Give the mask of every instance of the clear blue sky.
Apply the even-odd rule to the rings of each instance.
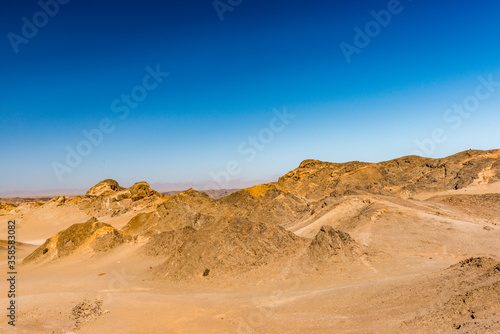
[[[391,22],[370,32],[373,37],[346,60],[340,44],[356,47],[354,27],[376,29],[371,11],[387,10],[389,1],[282,1],[244,0],[222,13],[216,11],[212,0],[152,1],[62,1],[55,15],[40,14],[41,8],[37,1],[5,0],[0,15],[0,111],[1,115],[0,132],[0,193],[15,190],[86,189],[104,178],[113,178],[126,186],[144,180],[152,183],[211,182],[211,174],[226,171],[228,162],[233,161],[231,181],[268,179],[286,173],[308,157],[337,163],[351,160],[380,161],[419,152],[432,157],[441,157],[471,148],[488,149],[500,147],[500,87],[496,86],[466,117],[445,112],[455,104],[474,101],[480,75],[500,82],[500,2],[402,0],[391,15]],[[74,150],[86,138],[82,132],[98,129],[101,120],[111,121],[112,132],[96,138],[100,143],[91,147],[92,152],[70,167],[66,161],[69,147]],[[146,82],[152,90],[124,116],[121,96],[144,92],[143,78],[159,65],[160,71],[170,73],[157,85],[152,77]],[[273,122],[275,131],[267,131],[274,116],[273,110],[284,108],[295,117],[284,126],[278,121]],[[434,129],[440,129],[439,142],[428,143]],[[23,26],[35,20],[39,27],[36,33]],[[248,136],[257,136],[258,143],[252,148]],[[424,151],[417,146],[416,141],[427,141]]]

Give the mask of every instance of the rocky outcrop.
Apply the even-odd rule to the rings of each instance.
[[[234,278],[253,270],[281,261],[288,256],[296,253],[305,245],[306,240],[298,237],[292,233],[281,228],[263,223],[257,223],[247,220],[230,218],[197,230],[181,230],[178,234],[182,239],[175,242],[176,246],[168,252],[169,256],[164,263],[154,269],[155,276],[162,279],[181,280],[187,280],[199,278],[206,276],[223,278],[228,277]],[[152,238],[149,243],[158,243],[158,238],[169,240],[173,239],[174,231],[157,238]],[[146,245],[144,249],[152,249],[152,245]],[[166,246],[173,244],[165,241]]]
[[[78,201],[72,200],[71,202],[77,204],[80,209],[86,211],[89,215],[101,217],[104,216],[117,216],[136,209],[143,210],[152,210],[159,204],[163,197],[161,194],[151,189],[148,183],[144,182],[139,182],[128,188],[120,187],[116,181],[112,180],[105,180],[100,182],[89,190],[84,198]]]
[[[84,251],[94,253],[104,252],[114,248],[121,244],[132,240],[131,236],[116,229],[107,223],[98,222],[96,218],[92,218],[85,223],[75,224],[46,240],[44,244],[39,247],[24,259],[23,263],[36,262],[43,262],[69,256],[80,251]]]
[[[500,180],[500,150],[482,151],[469,150],[441,159],[433,159],[414,156],[409,156],[378,163],[351,162],[343,163],[330,163],[313,160],[304,160],[298,168],[281,177],[277,183],[277,187],[302,198],[317,200],[331,196],[340,196],[357,193],[371,193],[407,197],[420,193],[459,189],[473,185],[488,184]]]
[[[170,197],[161,204],[152,213],[136,215],[124,228],[127,233],[140,234],[148,236],[167,231],[180,229],[184,227],[190,227],[198,229],[227,217],[247,219],[256,222],[264,222],[274,225],[281,225],[297,221],[311,216],[312,210],[311,206],[304,200],[278,189],[275,185],[261,185],[238,191],[218,200],[214,200],[204,193],[192,189]]]
[[[308,254],[310,258],[329,259],[327,258],[336,257],[339,259],[347,259],[360,256],[363,253],[362,246],[352,239],[350,235],[341,231],[337,230],[327,224],[326,226],[322,226],[320,230],[310,244],[308,248]]]
[[[223,213],[218,206],[215,200],[209,197],[205,194],[192,189],[185,192],[169,197],[159,205],[155,211],[145,214],[138,214],[122,229],[128,233],[139,234],[147,236],[151,236],[158,233],[181,229],[184,227],[190,227],[198,229],[212,222],[216,221],[216,217],[221,217]]]
[[[105,196],[110,195],[116,192],[123,190],[124,188],[120,187],[117,181],[111,179],[107,179],[100,182],[88,190],[85,196],[86,197],[93,198],[101,196]]]
[[[161,194],[151,189],[148,183],[144,182],[138,182],[128,189],[130,193],[130,198],[134,201],[135,201],[150,197],[161,197]]]
[[[19,206],[11,203],[0,203],[0,216],[5,215],[12,211],[18,207]]]

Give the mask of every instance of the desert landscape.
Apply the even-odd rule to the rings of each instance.
[[[35,1],[4,1],[0,15],[0,95],[0,238],[2,281],[0,334],[500,334],[500,44],[493,38],[500,29],[500,2],[384,0],[373,1],[159,0],[102,1],[39,0]]]
[[[49,200],[0,204],[1,234],[6,237],[8,221],[16,221],[18,287],[17,333],[415,333],[500,333],[500,150],[469,150],[441,159],[408,156],[380,163],[351,162],[338,164],[308,159],[275,182],[244,189],[208,194],[191,189],[176,194],[162,195],[143,181],[125,189],[113,180],[105,180],[90,188],[84,196],[58,196]],[[9,324],[1,323],[0,331],[9,332]],[[8,271],[5,255],[2,260],[2,270]],[[2,305],[7,305],[8,299],[2,294]],[[3,239],[1,247],[6,251],[7,241]]]

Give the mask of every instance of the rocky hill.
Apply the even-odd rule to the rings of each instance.
[[[350,235],[327,225],[328,226],[323,226],[311,242],[307,250],[307,255],[309,258],[319,262],[333,259],[338,262],[348,262],[354,259],[356,259],[369,252],[368,248],[359,244],[355,241],[354,241]]]
[[[500,150],[481,151],[469,150],[441,159],[433,159],[414,156],[409,156],[378,163],[351,162],[345,163],[330,163],[313,160],[304,160],[298,168],[281,177],[277,183],[278,187],[299,197],[314,200],[318,200],[330,196],[339,196],[362,192],[407,197],[424,192],[434,192],[459,189],[473,185],[489,184],[500,180]]]
[[[135,216],[124,228],[124,232],[135,233],[149,236],[166,231],[174,230],[189,226],[196,229],[200,228],[210,223],[229,217],[246,219],[256,222],[262,221],[274,225],[279,225],[300,220],[311,215],[312,210],[310,205],[304,200],[280,190],[274,184],[261,185],[238,191],[220,199],[216,200],[203,193],[191,189],[185,192],[169,197],[152,212]]]
[[[280,263],[283,259],[294,254],[305,245],[306,241],[281,228],[264,223],[257,223],[243,219],[223,219],[216,224],[212,224],[198,230],[181,230],[178,242],[168,244],[169,249],[166,253],[167,257],[163,264],[154,269],[155,276],[161,279],[181,280],[185,281],[209,276],[221,278],[236,278],[250,271],[264,267],[274,263]],[[172,240],[172,232],[160,235],[161,237],[152,238],[146,246],[144,250],[154,248],[157,243],[167,244],[167,240]]]
[[[123,243],[133,240],[131,236],[112,227],[111,225],[99,222],[94,217],[87,222],[73,225],[67,229],[60,232],[48,239],[32,253],[24,259],[23,263],[38,262],[44,262],[69,256],[79,252],[94,253],[101,253],[112,249]]]
[[[208,190],[204,190],[203,192],[207,194],[210,197],[214,199],[218,199],[224,197],[233,193],[241,189],[210,189]],[[166,192],[161,192],[162,195],[167,196],[172,196],[183,192],[185,191],[164,191]]]

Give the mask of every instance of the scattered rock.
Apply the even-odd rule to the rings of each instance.
[[[102,308],[103,301],[99,299],[95,299],[94,301],[89,300],[85,300],[75,306],[72,310],[72,316],[74,323],[75,328],[79,329],[83,326],[98,319],[98,318],[104,314],[109,313],[109,311],[103,311]]]

